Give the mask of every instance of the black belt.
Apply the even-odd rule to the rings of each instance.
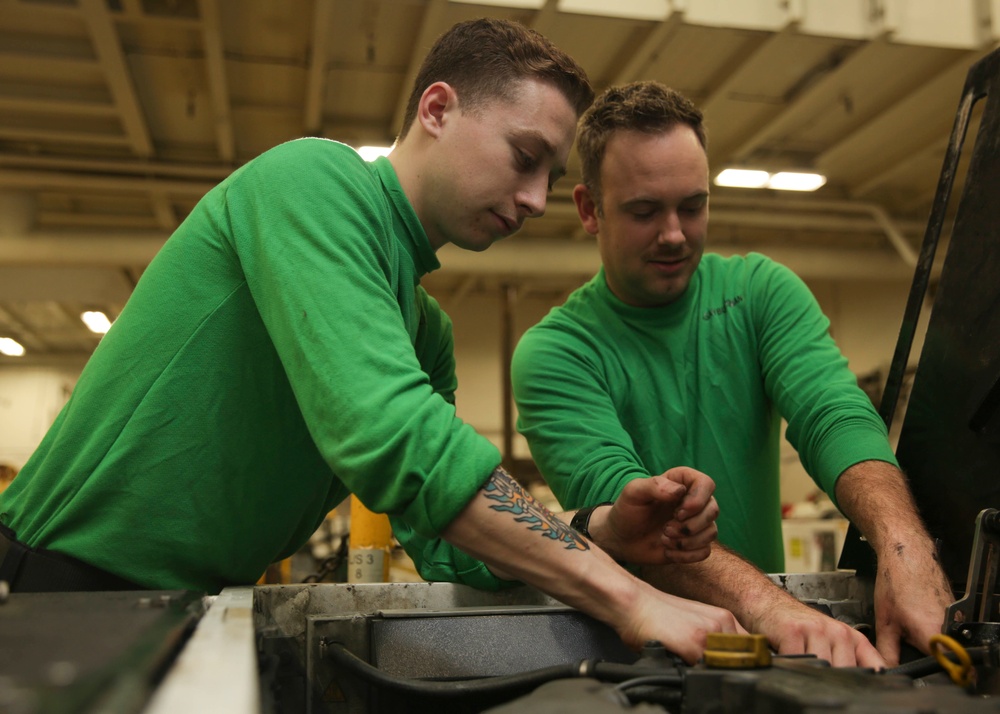
[[[42,592],[144,590],[141,586],[70,556],[40,548],[31,548],[18,541],[14,532],[0,524],[0,580],[7,582],[12,592]]]

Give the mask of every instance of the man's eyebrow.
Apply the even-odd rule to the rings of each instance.
[[[638,196],[624,201],[619,205],[623,209],[627,209],[639,206],[646,207],[659,207],[665,205],[666,202],[659,198],[648,196]],[[676,203],[679,205],[692,202],[707,201],[709,197],[709,191],[698,191],[682,198]]]
[[[659,206],[663,204],[662,200],[650,197],[642,197],[640,196],[624,201],[619,205],[623,208],[629,208],[637,206]]]

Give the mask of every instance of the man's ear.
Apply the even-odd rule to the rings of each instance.
[[[598,223],[597,212],[598,208],[589,189],[583,184],[579,184],[574,187],[573,194],[573,198],[584,230],[588,233],[596,236],[598,232]]]
[[[445,124],[448,113],[457,108],[457,95],[454,89],[448,84],[444,82],[435,82],[427,87],[424,91],[419,102],[416,120],[427,133],[436,138],[441,132]]]

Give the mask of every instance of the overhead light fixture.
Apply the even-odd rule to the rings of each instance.
[[[762,170],[756,170],[728,168],[719,173],[715,180],[716,185],[730,187],[759,188],[765,187],[770,178],[770,174]]]
[[[92,332],[99,334],[104,334],[109,330],[111,323],[107,316],[103,312],[97,311],[87,311],[81,314],[81,319]]]
[[[386,156],[392,151],[393,147],[391,146],[376,146],[366,145],[358,148],[357,151],[365,161],[372,161],[381,156]]]
[[[545,4],[545,0],[457,0],[465,4],[499,6],[513,8],[539,10]]]
[[[716,185],[730,187],[753,188],[767,188],[777,190],[802,191],[815,191],[826,183],[826,177],[817,173],[784,171],[772,173],[762,170],[740,169],[728,168],[719,173],[714,180]]]
[[[12,338],[0,337],[0,354],[11,356],[22,356],[25,354],[25,350],[23,346]]]
[[[767,187],[779,190],[802,191],[815,191],[826,183],[826,177],[822,175],[814,173],[796,172],[779,172],[771,175]]]

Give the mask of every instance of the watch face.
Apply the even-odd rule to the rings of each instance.
[[[589,518],[593,509],[592,507],[587,507],[579,510],[575,513],[570,523],[571,527],[582,535],[589,539],[591,538],[587,527],[589,524]]]

